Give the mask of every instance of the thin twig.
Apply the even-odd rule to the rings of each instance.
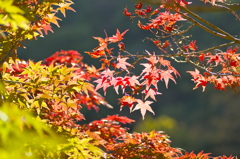
[[[189,20],[193,22],[200,27],[205,30],[213,34],[214,35],[216,35],[229,40],[235,41],[239,41],[239,43],[240,43],[239,39],[237,39],[225,31],[221,29],[215,25],[214,25],[206,20],[202,18],[196,14],[189,10],[185,7],[180,6],[179,4],[172,0],[171,0],[172,2],[187,13],[195,18],[200,21],[204,23],[212,28],[218,32],[215,32],[209,29],[201,24],[195,20],[178,11],[175,11],[180,14]],[[195,21],[192,21],[193,20]]]

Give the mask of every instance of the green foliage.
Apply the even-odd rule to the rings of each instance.
[[[10,0],[6,1],[7,0],[1,0],[0,3],[0,13],[3,13],[1,14],[0,15],[0,25],[4,25],[11,26],[14,31],[16,31],[18,28],[27,29],[30,27],[27,25],[31,22],[23,16],[24,12],[23,10],[13,4],[14,0]]]
[[[18,158],[30,158],[34,159],[39,158],[47,158],[51,159],[58,158],[100,158],[103,154],[101,149],[91,144],[91,138],[86,138],[80,139],[76,137],[65,137],[61,134],[55,133],[51,130],[49,126],[44,123],[38,118],[34,117],[30,112],[19,109],[15,106],[6,103],[0,107],[0,151],[1,157],[5,159]]]
[[[50,64],[50,66],[45,65],[40,62],[34,63],[31,61],[26,62],[17,60],[16,63],[13,60],[12,63],[4,63],[3,78],[5,82],[5,86],[7,91],[5,97],[14,105],[23,109],[27,109],[34,110],[39,117],[43,119],[47,119],[50,123],[54,122],[54,124],[64,126],[65,124],[76,125],[75,121],[84,119],[83,115],[79,113],[82,105],[76,104],[81,102],[80,99],[76,98],[77,95],[82,95],[89,96],[87,92],[94,91],[93,87],[94,86],[87,82],[86,83],[84,78],[80,77],[83,76],[77,72],[77,68],[68,68],[67,66],[61,65],[54,66],[54,64]],[[59,113],[64,113],[66,116],[57,122],[55,117],[51,116],[52,112]],[[17,70],[19,72],[14,72]]]
[[[56,138],[54,134],[47,125],[41,122],[41,120],[35,118],[28,112],[19,109],[7,103],[3,103],[5,104],[1,106],[0,111],[0,151],[1,157],[6,159],[15,158],[38,158],[38,156],[46,157],[50,155],[56,145],[59,144],[60,140]]]
[[[54,32],[51,28],[51,23],[58,25],[57,20],[62,20],[54,15],[59,11],[65,15],[65,9],[75,11],[69,6],[74,3],[69,0],[46,0],[42,1],[28,0],[1,0],[0,3],[0,66],[4,62],[8,60],[8,58],[16,54],[18,48],[23,46],[22,42],[29,40],[35,39],[38,37],[44,37],[42,30],[46,35],[49,31]]]
[[[60,145],[57,149],[61,151],[65,154],[59,157],[69,156],[68,157],[68,159],[86,159],[84,158],[101,159],[99,158],[103,157],[103,151],[99,148],[90,143],[90,141],[93,139],[89,138],[86,138],[80,139],[76,137],[74,138],[70,138],[68,139],[68,143]]]

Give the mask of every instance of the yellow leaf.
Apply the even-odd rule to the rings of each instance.
[[[69,6],[74,3],[61,3],[57,5],[59,5],[59,8],[57,8],[59,11],[60,9],[60,11],[64,16],[65,18],[66,16],[65,11],[66,9],[71,10],[75,12],[77,12],[72,8]]]

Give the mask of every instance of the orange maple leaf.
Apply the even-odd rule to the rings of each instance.
[[[118,42],[122,40],[124,35],[125,35],[125,33],[130,29],[125,30],[123,33],[119,33],[121,32],[117,29],[116,31],[116,35],[112,35],[114,36],[108,38],[108,41],[112,43]]]
[[[103,50],[107,48],[107,44],[108,44],[106,39],[104,39],[100,37],[92,37],[95,39],[99,41],[99,47],[96,49],[101,50]]]
[[[47,20],[48,18],[48,21],[54,24],[59,27],[60,27],[57,20],[61,20],[60,21],[62,20],[54,15],[57,13],[54,13],[46,15],[48,16]]]

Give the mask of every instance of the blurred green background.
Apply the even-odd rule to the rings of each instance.
[[[194,70],[194,66],[187,64],[178,64],[173,62],[173,65],[180,73],[182,77],[177,79],[177,86],[172,82],[169,83],[169,89],[165,88],[164,84],[160,85],[159,92],[164,94],[157,97],[158,102],[151,105],[155,113],[155,117],[149,112],[143,122],[139,110],[130,114],[127,106],[119,113],[118,97],[111,88],[107,94],[107,101],[115,107],[112,111],[102,106],[99,112],[84,110],[87,122],[114,114],[124,115],[136,120],[136,124],[128,125],[131,131],[149,131],[153,129],[166,132],[172,141],[172,146],[180,147],[188,151],[198,152],[202,150],[205,152],[211,152],[214,156],[219,155],[229,155],[231,154],[240,156],[240,102],[239,93],[232,90],[226,91],[220,91],[214,90],[212,86],[208,86],[204,93],[201,88],[193,91],[194,84],[191,80],[191,76],[185,72],[189,70]],[[59,23],[61,27],[59,28],[53,26],[54,34],[50,33],[43,38],[39,38],[35,41],[30,41],[26,42],[27,49],[19,49],[19,57],[25,59],[32,59],[35,61],[42,60],[59,50],[76,50],[84,55],[84,61],[90,65],[100,66],[97,60],[91,58],[83,51],[90,51],[98,45],[98,42],[91,37],[94,36],[105,37],[104,31],[105,29],[109,36],[114,35],[117,27],[121,32],[127,29],[130,29],[125,36],[124,42],[128,51],[132,53],[142,53],[146,49],[150,51],[159,51],[150,43],[146,42],[142,42],[143,38],[151,35],[149,32],[140,30],[136,25],[137,20],[133,22],[123,15],[123,8],[127,6],[131,11],[134,1],[124,0],[119,1],[109,0],[91,0],[83,1],[75,0],[72,6],[77,12],[67,11],[67,18],[63,18]],[[220,11],[214,12],[210,11],[205,12],[201,9],[196,13],[234,35],[239,36],[239,23],[233,15]],[[188,34],[193,34],[199,48],[203,49],[224,42],[223,40],[211,36],[196,28]]]

